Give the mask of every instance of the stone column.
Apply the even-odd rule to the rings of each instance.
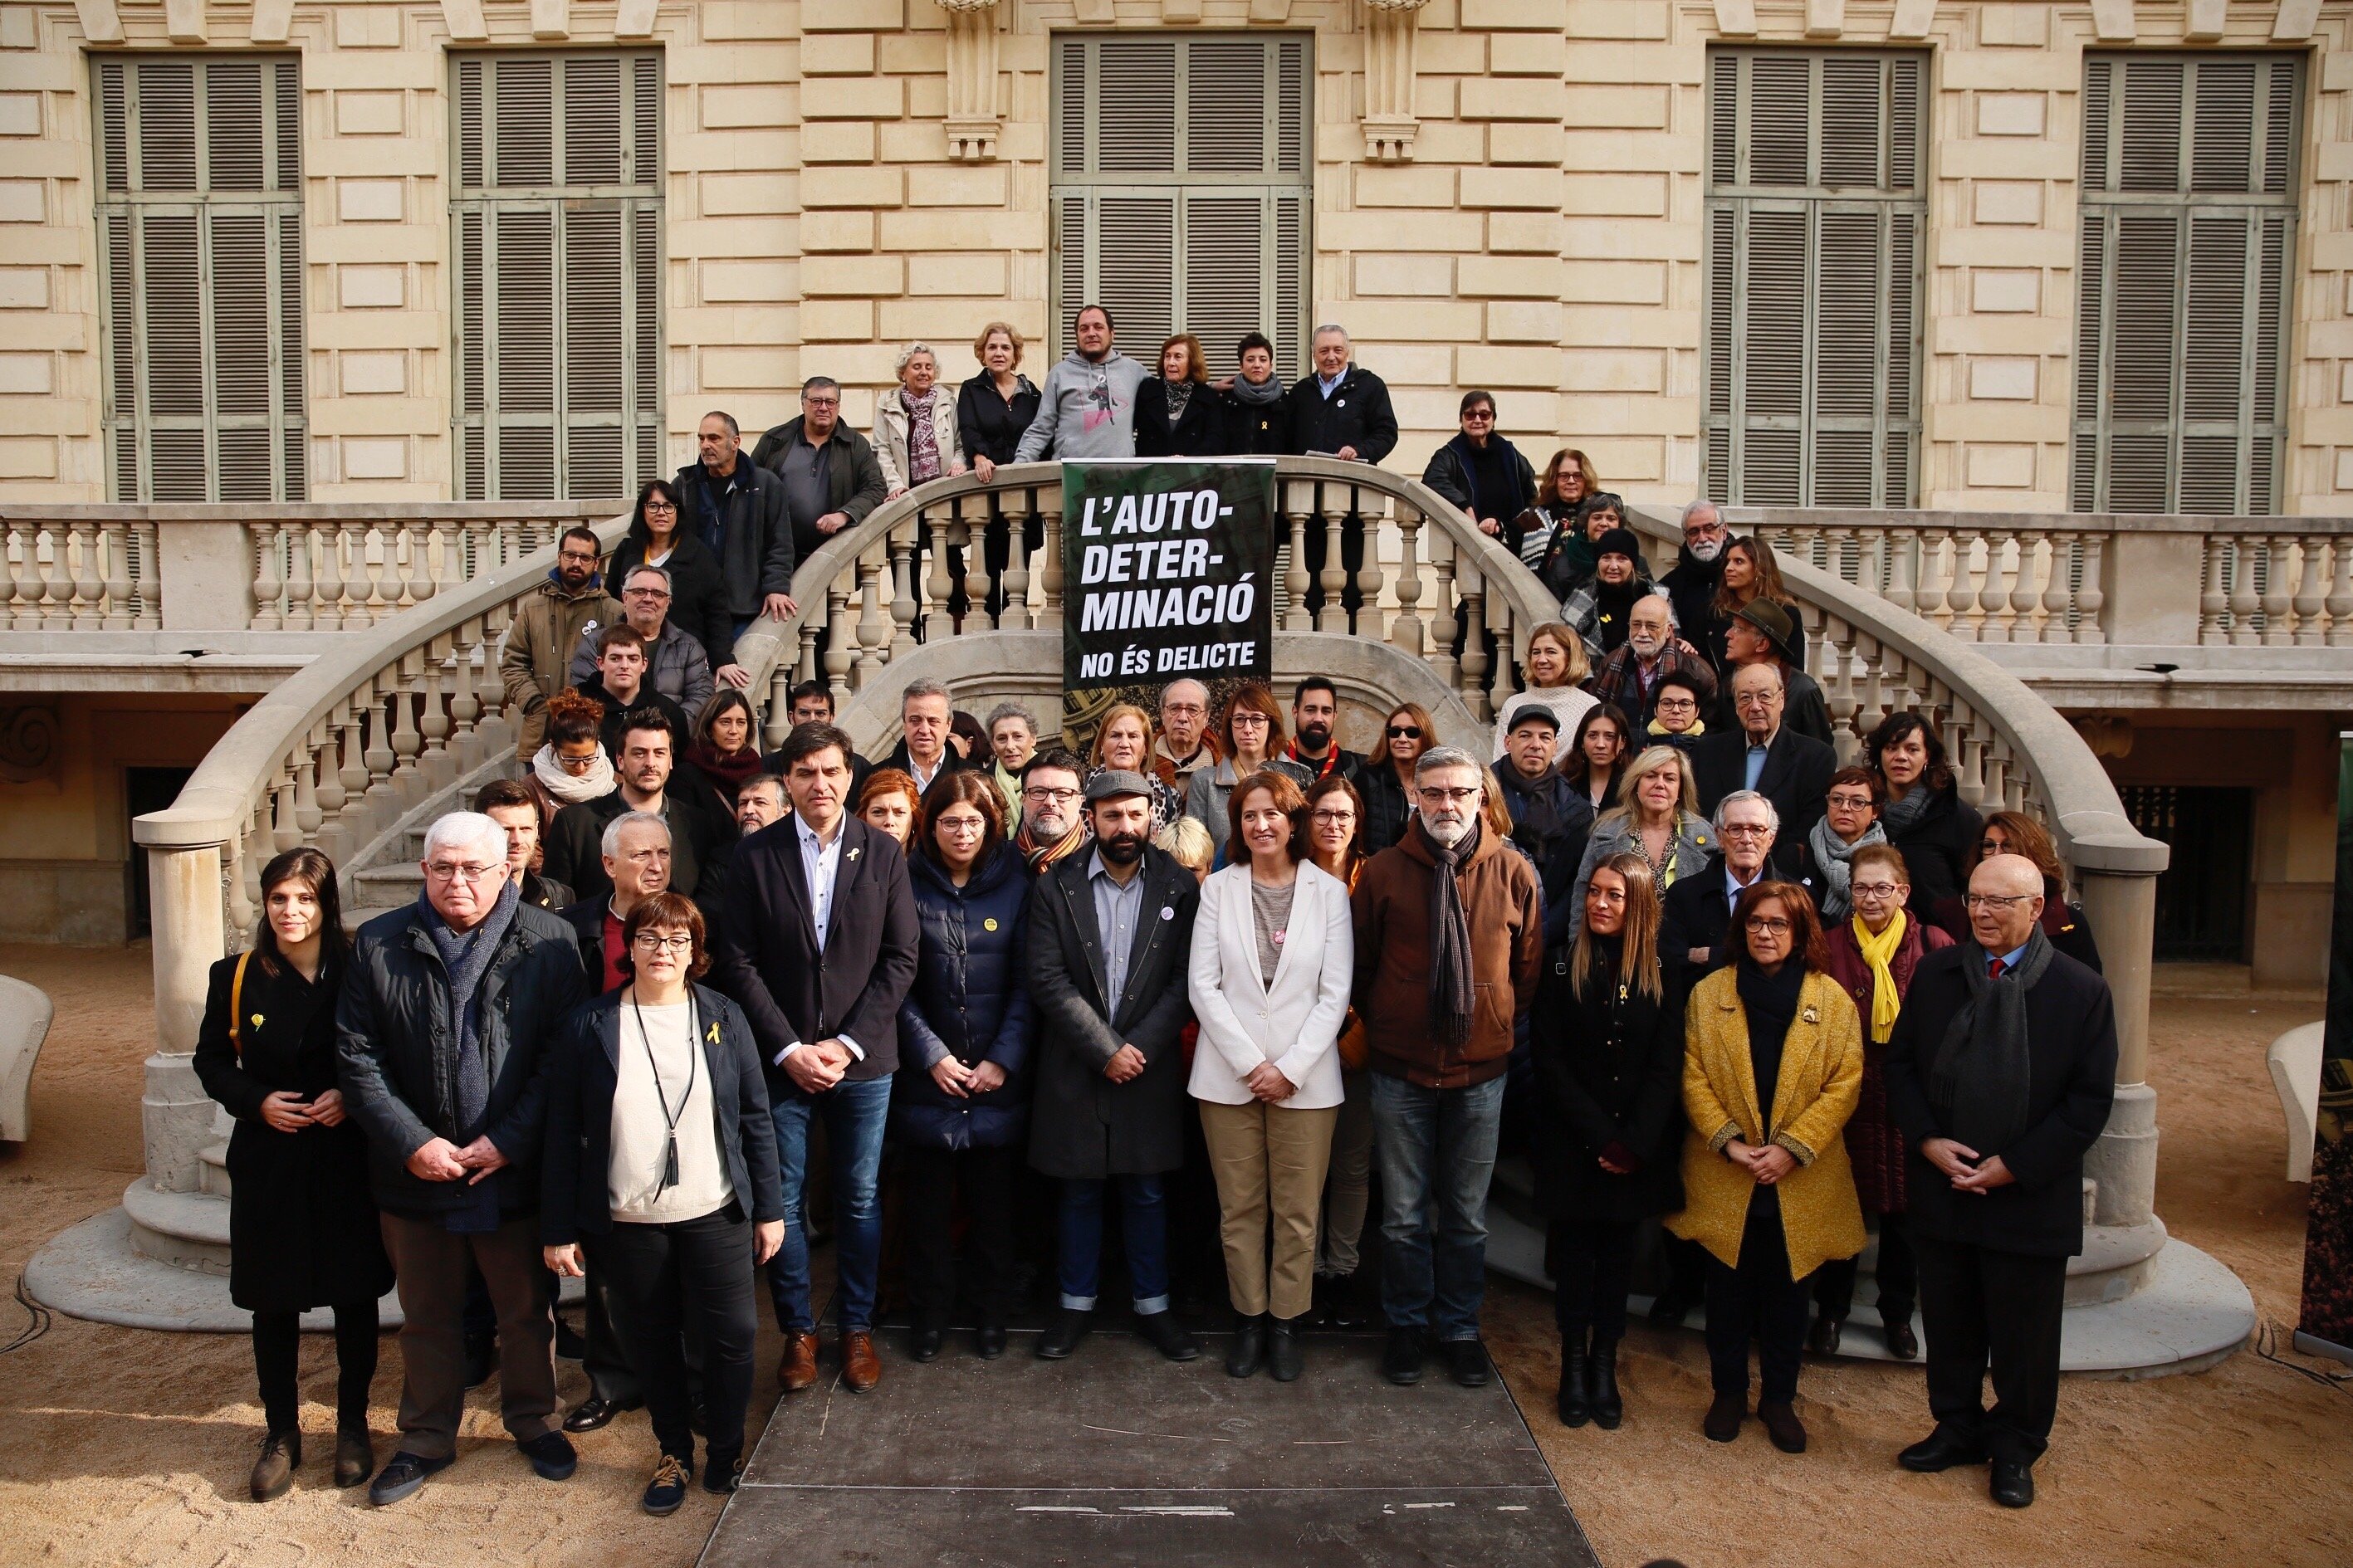
[[[2168,848],[2116,820],[2088,833],[2071,833],[2071,855],[2084,910],[2098,944],[2114,1002],[2118,1049],[2115,1098],[2107,1125],[2084,1159],[2084,1173],[2094,1184],[2084,1253],[2071,1268],[2070,1300],[2120,1299],[2138,1287],[2167,1234],[2153,1210],[2158,1136],[2154,1089],[2146,1082],[2156,879],[2168,859]]]
[[[203,1185],[199,1152],[215,1141],[215,1105],[196,1079],[191,1062],[207,990],[210,966],[227,952],[221,842],[148,848],[153,912],[153,950],[158,1050],[146,1060],[142,1116],[148,1184],[163,1192],[195,1192]]]

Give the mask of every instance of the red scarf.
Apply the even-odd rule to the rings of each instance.
[[[1301,754],[1295,738],[1286,745],[1283,754],[1284,758],[1310,769],[1314,775],[1310,783],[1319,783],[1332,773],[1343,753],[1335,740],[1320,763]]]

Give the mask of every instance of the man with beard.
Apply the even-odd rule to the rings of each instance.
[[[1685,509],[1682,520],[1683,542],[1677,564],[1659,581],[1672,604],[1676,624],[1685,628],[1695,643],[1703,643],[1713,615],[1712,605],[1719,587],[1724,551],[1729,536],[1717,505],[1713,500],[1697,500]]]
[[[1620,527],[1607,530],[1596,542],[1597,567],[1594,580],[1570,595],[1562,605],[1562,617],[1584,640],[1589,662],[1598,668],[1628,639],[1629,614],[1636,603],[1659,592],[1641,570],[1641,554],[1639,538],[1630,530]]]
[[[1144,366],[1113,349],[1113,324],[1106,307],[1091,303],[1079,310],[1073,322],[1074,350],[1050,372],[1040,391],[1039,410],[1018,445],[1016,461],[1033,462],[1050,455],[1060,460],[1127,458],[1134,456],[1134,419],[1137,393],[1147,374]]]
[[[1308,776],[1301,781],[1303,790],[1335,772],[1353,783],[1365,765],[1365,760],[1338,747],[1333,739],[1337,719],[1336,688],[1329,679],[1313,675],[1301,680],[1295,689],[1292,712],[1293,738],[1282,753],[1282,758],[1304,769]]]
[[[1654,716],[1658,682],[1669,676],[1682,676],[1697,684],[1704,702],[1713,700],[1716,684],[1715,673],[1704,658],[1674,636],[1673,613],[1667,596],[1655,591],[1635,601],[1627,613],[1626,642],[1607,658],[1587,689],[1600,700],[1616,704],[1628,717],[1631,730],[1640,734]]]
[[[1041,874],[1075,853],[1088,842],[1088,827],[1081,808],[1081,794],[1087,765],[1077,754],[1059,747],[1038,752],[1021,773],[1021,824],[1012,841],[1033,874]]]
[[[1162,689],[1159,705],[1159,738],[1155,742],[1152,759],[1155,774],[1182,795],[1186,794],[1192,773],[1219,762],[1218,750],[1208,731],[1210,694],[1205,683],[1188,678],[1168,682]]]
[[[1039,1359],[1066,1359],[1088,1332],[1097,1299],[1106,1188],[1117,1185],[1136,1331],[1172,1362],[1195,1360],[1200,1349],[1170,1311],[1164,1175],[1183,1165],[1187,1077],[1179,1037],[1190,1016],[1187,985],[1191,934],[1199,893],[1194,874],[1147,842],[1152,818],[1150,782],[1134,771],[1106,768],[1086,784],[1087,813],[1096,843],[1092,853],[1070,857],[1037,879],[1029,904],[1027,945],[1031,993],[1039,1013],[1036,1085],[1029,1150],[1030,1165],[1060,1184],[1058,1268],[1060,1309],[1037,1344]]]
[[[1389,1331],[1383,1373],[1395,1384],[1419,1382],[1427,1339],[1438,1341],[1458,1384],[1482,1387],[1492,1374],[1478,1332],[1484,1271],[1485,1210],[1515,1028],[1532,1003],[1543,953],[1537,877],[1522,856],[1481,830],[1484,770],[1470,753],[1443,745],[1423,752],[1414,767],[1418,814],[1404,840],[1368,861],[1353,895],[1356,949],[1355,1007],[1366,1028],[1376,1150],[1381,1179],[1384,1241],[1382,1303]]]
[[[622,607],[606,594],[598,568],[601,546],[594,530],[575,525],[559,537],[556,564],[516,615],[499,662],[510,711],[520,715],[517,756],[527,763],[545,740],[544,707],[548,699],[573,683],[566,666],[585,632],[619,620]]]
[[[624,715],[616,765],[617,789],[605,796],[562,808],[551,826],[544,858],[544,874],[571,887],[579,901],[600,905],[611,897],[614,887],[603,866],[602,841],[606,826],[626,811],[644,812],[660,817],[670,828],[672,847],[670,889],[691,898],[699,888],[704,868],[713,866],[735,836],[733,824],[699,803],[708,790],[669,791],[674,755],[669,720],[655,709],[639,707]]]
[[[1540,704],[1518,710],[1506,734],[1504,764],[1495,770],[1504,803],[1514,825],[1514,839],[1527,852],[1537,868],[1544,894],[1547,949],[1568,940],[1568,899],[1596,815],[1588,793],[1562,777],[1554,757],[1558,734],[1556,715]]]

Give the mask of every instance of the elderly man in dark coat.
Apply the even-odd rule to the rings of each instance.
[[[2031,1466],[2046,1448],[2057,1405],[2066,1260],[2083,1249],[2083,1158],[2105,1128],[2112,1105],[2118,1051],[2112,995],[2101,976],[2053,950],[2042,930],[2043,877],[2029,858],[2003,854],[1987,858],[1972,873],[1967,902],[1971,939],[1921,958],[1890,1041],[1885,1073],[1889,1106],[1910,1147],[1905,1195],[1918,1268],[1933,1433],[1898,1457],[1904,1468],[1926,1473],[1989,1460],[1992,1500],[2013,1509],[2032,1503]],[[1981,1402],[1989,1365],[1997,1400],[1989,1413]]]
[[[1105,1187],[1116,1184],[1122,1205],[1124,1238],[1138,1331],[1173,1361],[1195,1360],[1199,1347],[1169,1311],[1163,1175],[1183,1163],[1187,1081],[1178,1037],[1189,1017],[1187,966],[1198,892],[1194,874],[1151,844],[1151,788],[1141,773],[1105,769],[1085,786],[1093,850],[1068,857],[1037,879],[1027,914],[1029,983],[1039,1026],[1029,1149],[1031,1165],[1060,1181],[1060,1311],[1038,1344],[1040,1359],[1065,1359],[1087,1332],[1097,1298]]]

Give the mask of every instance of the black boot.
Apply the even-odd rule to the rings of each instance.
[[[1561,1343],[1561,1372],[1556,1401],[1557,1415],[1563,1425],[1574,1428],[1583,1426],[1591,1418],[1586,1332],[1580,1330],[1572,1334],[1564,1333]]]
[[[1247,1378],[1255,1374],[1262,1363],[1265,1345],[1265,1319],[1263,1315],[1246,1315],[1238,1317],[1226,1362],[1226,1371],[1230,1377]]]
[[[1617,1341],[1596,1337],[1588,1359],[1592,1415],[1596,1424],[1603,1429],[1615,1430],[1622,1421],[1623,1406],[1616,1373]]]
[[[1285,1383],[1296,1380],[1304,1369],[1298,1320],[1285,1320],[1270,1316],[1267,1320],[1267,1352],[1270,1374],[1275,1382]]]

